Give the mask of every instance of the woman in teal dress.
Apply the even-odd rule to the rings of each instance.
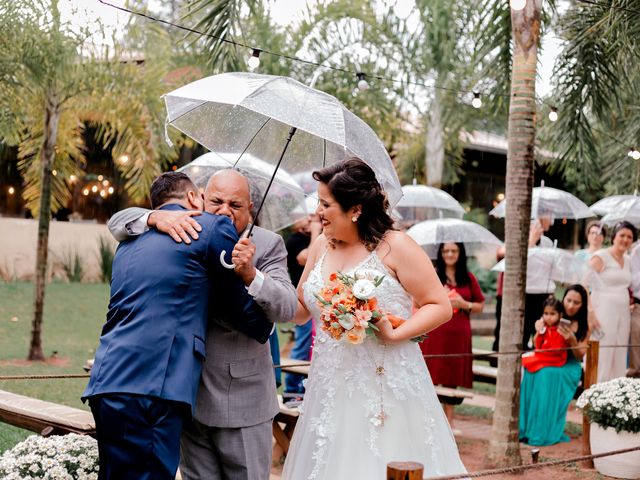
[[[581,361],[586,351],[588,338],[588,298],[586,290],[580,285],[571,285],[563,296],[564,317],[572,321],[570,327],[560,326],[558,330],[573,348],[567,357],[567,361],[562,367],[546,367],[534,373],[524,370],[521,388],[519,439],[529,445],[540,446],[551,445],[570,440],[564,432],[567,410],[579,384],[582,372]],[[541,318],[536,324],[537,331],[540,327]]]

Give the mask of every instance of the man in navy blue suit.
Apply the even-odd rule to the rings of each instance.
[[[176,243],[168,236],[153,230],[119,245],[114,258],[110,303],[90,379],[82,398],[88,400],[95,419],[100,457],[100,479],[174,479],[179,461],[180,436],[184,419],[192,414],[204,359],[206,355],[204,342],[210,309],[225,312],[227,318],[237,319],[236,329],[263,343],[268,340],[272,325],[252,299],[239,276],[220,265],[221,251],[232,252],[238,239],[234,224],[226,217],[203,213],[199,220],[202,230],[199,240],[190,244]],[[151,188],[151,204],[154,209],[171,210],[203,210],[202,194],[184,173],[170,172],[157,177]]]

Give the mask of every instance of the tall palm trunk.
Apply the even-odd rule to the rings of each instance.
[[[51,211],[51,174],[55,156],[55,147],[58,130],[60,113],[58,104],[55,96],[48,96],[45,110],[43,145],[41,151],[42,174],[38,230],[36,268],[35,267],[34,312],[31,340],[28,358],[30,360],[44,360],[42,344],[42,326],[47,264],[48,252],[48,241]]]
[[[541,0],[529,0],[524,10],[511,12],[512,32],[514,42],[511,83],[511,98],[509,115],[506,190],[507,205],[505,226],[506,258],[500,340],[500,351],[513,351],[521,348],[526,280],[528,237],[530,225],[531,199],[533,179],[536,105],[535,90],[537,55],[537,45],[539,38]],[[488,462],[493,465],[516,465],[522,463],[519,446],[519,410],[520,400],[521,358],[515,355],[499,356],[495,410],[488,454]]]
[[[444,163],[444,130],[442,116],[441,100],[437,89],[433,101],[431,102],[429,114],[427,120],[425,157],[427,185],[439,188],[442,186],[442,182]]]

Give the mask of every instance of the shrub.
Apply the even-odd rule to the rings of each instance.
[[[114,255],[114,250],[111,243],[107,237],[100,236],[98,240],[98,254],[101,273],[101,281],[105,283],[110,283],[112,275],[112,266]]]
[[[75,248],[68,248],[61,257],[61,263],[67,277],[70,282],[81,282],[84,275],[83,259],[82,258]]]
[[[93,480],[98,478],[98,452],[97,443],[92,437],[74,434],[62,436],[43,437],[35,435],[31,436],[0,456],[0,478],[5,480],[40,479],[74,479]]]

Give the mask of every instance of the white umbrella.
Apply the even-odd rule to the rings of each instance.
[[[534,187],[532,195],[532,201],[531,218],[538,218],[546,215],[550,215],[554,218],[560,218],[575,219],[586,218],[595,216],[593,211],[582,201],[570,193],[565,191],[546,186],[542,183],[541,187]],[[504,218],[506,213],[506,203],[508,199],[505,199],[489,212],[492,215],[499,218]]]
[[[414,178],[414,184],[402,186],[403,196],[396,206],[405,221],[418,221],[448,217],[455,218],[462,218],[465,212],[464,208],[460,204],[456,199],[446,192],[440,189],[429,186],[416,184]]]
[[[596,202],[590,207],[592,211],[599,215],[603,215],[602,222],[608,225],[612,225],[623,220],[629,221],[635,225],[640,225],[640,197],[633,195],[616,195],[604,198]]]
[[[295,210],[300,204],[305,202],[305,196],[301,187],[282,167],[277,172],[270,193],[270,201],[266,203],[260,216],[260,225],[268,230],[276,231],[291,225],[298,217]],[[238,154],[210,152],[199,157],[179,169],[190,177],[198,187],[205,188],[208,181],[212,174],[220,170],[230,169]],[[254,210],[264,196],[273,170],[271,165],[249,154],[244,154],[242,165],[235,169],[240,172],[248,179],[251,187],[251,198],[254,205]]]
[[[406,233],[424,248],[431,258],[436,258],[438,245],[442,243],[464,243],[468,255],[477,255],[490,249],[494,250],[503,243],[492,233],[483,226],[473,222],[459,219],[445,218],[441,219],[426,220],[411,227]]]

